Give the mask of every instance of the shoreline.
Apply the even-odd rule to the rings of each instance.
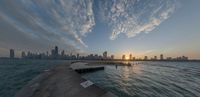
[[[119,59],[107,60],[73,60],[59,59],[28,59],[14,58],[13,59],[9,58],[1,58],[0,56],[0,60],[31,60],[29,61],[34,60],[36,60],[41,61],[39,60],[43,61],[41,60],[57,61],[81,61],[88,62],[97,61],[101,61],[110,62],[108,61],[116,62],[120,61],[125,62],[132,62],[145,61],[160,62],[200,62],[200,60],[196,59],[182,60],[123,60]]]

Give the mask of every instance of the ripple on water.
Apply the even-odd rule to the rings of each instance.
[[[147,62],[143,62],[140,64],[131,66],[131,67],[122,66],[118,66],[117,68],[114,66],[107,66],[105,70],[91,73],[83,75],[83,77],[84,77],[91,80],[99,86],[108,90],[111,91],[116,94],[120,97],[200,97],[200,62]]]
[[[0,97],[13,97],[14,94],[21,89],[24,85],[28,83],[28,81],[29,81],[42,72],[47,69],[52,68],[58,64],[60,64],[64,62],[64,61],[45,60],[7,60],[9,59],[4,60],[0,59]]]

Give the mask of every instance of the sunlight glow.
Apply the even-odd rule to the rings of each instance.
[[[124,58],[127,60],[129,60],[129,57],[127,56]]]

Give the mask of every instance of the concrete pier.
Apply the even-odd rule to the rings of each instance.
[[[79,73],[84,73],[91,72],[99,70],[103,70],[104,68],[104,66],[90,65],[86,65],[89,63],[78,62],[76,63],[71,64],[71,66],[70,67],[75,71]]]
[[[14,97],[117,97],[117,96],[111,93],[100,88],[94,84],[85,88],[80,84],[87,81],[86,79],[81,78],[81,76],[76,72],[72,69],[70,67],[70,62],[65,64],[57,66],[58,67],[52,70],[48,70],[43,73],[34,79],[17,93]]]

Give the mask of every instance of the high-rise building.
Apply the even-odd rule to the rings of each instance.
[[[132,60],[132,54],[129,55],[129,60]]]
[[[163,54],[160,55],[160,60],[164,60]]]
[[[166,60],[168,60],[168,61],[173,59],[171,58],[173,57],[167,57]]]
[[[31,53],[32,52],[28,51],[27,56],[29,59],[31,57]]]
[[[14,49],[10,49],[10,58],[14,58],[15,56]]]
[[[47,50],[46,55],[47,56],[49,56],[49,52]]]
[[[25,58],[26,56],[25,52],[23,51],[21,55],[21,58]]]
[[[132,60],[136,60],[136,58],[134,56]]]
[[[51,54],[52,58],[56,59],[57,58],[59,57],[58,51],[58,47],[56,45],[55,48],[51,50]]]
[[[64,49],[61,53],[62,58],[64,55],[65,57],[65,53]]]
[[[144,60],[148,60],[148,57],[146,56],[145,55]]]
[[[55,46],[55,55],[58,56],[58,48],[59,47]]]
[[[188,60],[188,57],[184,56],[182,56],[182,60]]]
[[[157,56],[154,56],[154,60],[157,60]]]
[[[122,60],[125,60],[125,55],[122,55]]]
[[[53,48],[51,51],[51,55],[54,56],[55,56],[55,50]]]
[[[76,58],[79,59],[79,54],[78,52]]]
[[[114,55],[111,55],[111,59],[114,59]]]
[[[107,51],[103,52],[103,58],[106,59],[107,59]]]

